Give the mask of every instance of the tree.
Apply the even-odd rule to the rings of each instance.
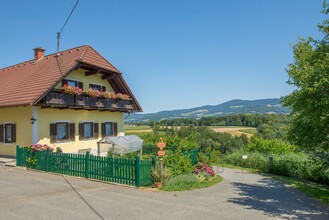
[[[288,66],[287,71],[289,78],[287,83],[296,87],[292,93],[284,98],[284,105],[292,107],[292,123],[289,129],[288,137],[295,144],[314,151],[322,150],[329,151],[329,19],[323,21],[322,24],[318,25],[319,29],[324,35],[323,40],[316,40],[310,37],[307,39],[299,39],[296,45],[293,46],[294,62]],[[329,6],[324,0],[324,5],[323,14],[328,15],[329,11]]]

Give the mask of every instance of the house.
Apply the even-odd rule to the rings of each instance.
[[[64,51],[45,56],[42,48],[34,48],[34,59],[8,67],[0,69],[0,155],[15,156],[16,145],[27,146],[32,143],[47,144],[55,149],[59,147],[64,152],[72,152],[76,153],[96,148],[98,140],[105,136],[115,136],[124,134],[124,113],[140,112],[142,109],[124,79],[122,73],[90,46],[81,46]]]

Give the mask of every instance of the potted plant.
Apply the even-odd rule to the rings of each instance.
[[[161,171],[159,166],[154,166],[156,167],[152,168],[152,177],[154,184],[156,188],[160,188],[162,186],[161,179]]]

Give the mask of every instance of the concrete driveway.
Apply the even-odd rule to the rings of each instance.
[[[293,189],[286,187],[280,182],[256,174],[242,173],[238,170],[225,169],[221,175],[226,179],[221,183],[208,188],[183,192],[155,192],[129,187],[118,186],[97,182],[32,171],[27,171],[21,168],[13,168],[0,166],[0,219],[126,219],[199,219],[304,219],[329,219],[329,209],[299,192]]]

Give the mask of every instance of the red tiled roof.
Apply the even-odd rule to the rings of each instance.
[[[80,62],[84,62],[103,69],[119,73],[119,70],[117,69],[99,54],[90,46],[81,46],[60,52],[60,56],[57,58],[57,53],[45,56],[37,62],[33,60],[28,61],[8,67],[0,69],[0,107],[27,105],[33,104],[37,100],[58,82],[62,77],[73,69]]]

